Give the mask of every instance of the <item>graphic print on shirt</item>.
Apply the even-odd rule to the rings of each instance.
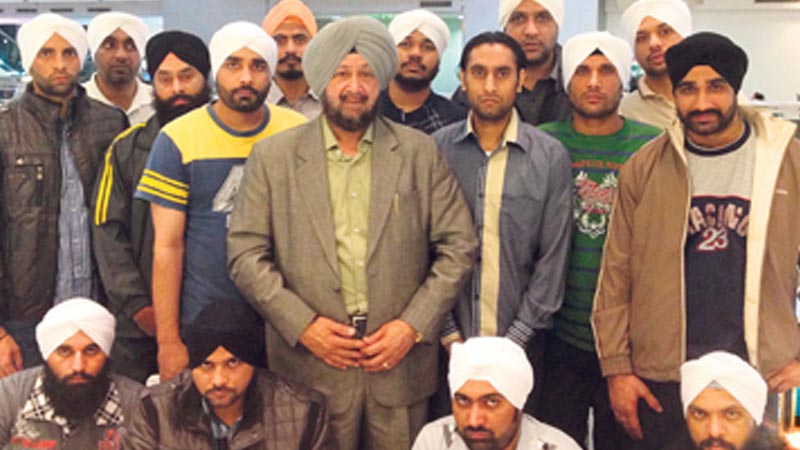
[[[575,225],[579,231],[595,239],[606,234],[613,198],[618,185],[618,178],[614,172],[607,173],[599,183],[591,178],[586,171],[581,170],[574,178],[574,184],[573,209]]]
[[[212,211],[228,215],[226,218],[226,228],[229,224],[229,214],[232,212],[236,195],[240,188],[244,174],[244,163],[232,166],[225,180],[213,198],[212,207]]]
[[[689,215],[688,239],[687,246],[691,241],[694,252],[709,252],[726,251],[733,245],[743,245],[745,240],[749,221],[749,200],[733,196],[728,197],[696,196],[692,198],[692,204]]]

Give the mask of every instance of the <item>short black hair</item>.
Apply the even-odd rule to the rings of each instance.
[[[526,67],[527,62],[525,54],[519,43],[504,32],[496,31],[488,31],[475,36],[467,42],[463,49],[459,65],[462,71],[466,71],[467,66],[470,54],[475,47],[486,44],[498,44],[503,45],[510,49],[514,55],[517,67],[517,72]]]

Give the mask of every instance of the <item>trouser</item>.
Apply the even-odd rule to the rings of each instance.
[[[593,449],[598,450],[623,450],[632,449],[633,441],[616,421],[609,402],[607,382],[603,376],[595,353],[583,350],[565,342],[547,332],[545,339],[545,359],[546,371],[544,375],[536,378],[536,383],[540,386],[542,394],[540,403],[533,416],[564,431],[585,449],[587,448],[589,410],[593,410]]]
[[[3,325],[6,331],[16,342],[20,349],[24,368],[29,368],[42,365],[44,361],[39,350],[35,337],[35,323],[31,323],[11,321],[7,321]]]
[[[158,373],[157,356],[157,347],[155,339],[146,337],[140,338],[130,338],[120,337],[115,340],[111,355],[111,368],[113,372],[129,377],[144,384],[147,378],[153,374]]]
[[[635,441],[635,450],[661,450],[667,448],[675,448],[674,446],[689,439],[687,427],[682,412],[682,405],[680,395],[680,386],[678,382],[658,382],[642,379],[663,408],[663,412],[659,413],[650,408],[643,399],[639,401],[638,410],[638,415],[644,438],[640,441]]]
[[[535,411],[539,409],[542,402],[543,389],[535,380],[544,377],[547,369],[545,363],[545,332],[538,329],[536,333],[525,347],[527,357],[533,368],[534,374],[534,385],[533,390],[530,394],[523,409],[524,412],[530,415],[535,415]]]
[[[374,399],[366,379],[367,375],[362,369],[349,369],[358,379],[352,392],[337,393],[335,398],[329,399],[330,419],[331,428],[339,444],[339,450],[404,450],[410,448],[414,439],[425,423],[427,414],[427,399],[406,407],[393,407],[381,404]],[[350,405],[340,410],[337,404],[348,403]]]

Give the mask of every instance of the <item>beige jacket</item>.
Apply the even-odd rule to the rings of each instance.
[[[682,125],[676,121],[666,132],[639,150],[620,171],[619,187],[612,214],[592,316],[598,354],[604,376],[629,373],[657,381],[678,381],[680,364],[685,361],[684,249],[687,232],[691,188],[688,176]],[[740,107],[742,116],[751,126],[757,140],[747,244],[747,264],[745,278],[744,333],[750,359],[764,375],[782,367],[800,354],[800,333],[795,315],[795,295],[800,237],[800,141],[794,138],[795,125],[747,107]]]

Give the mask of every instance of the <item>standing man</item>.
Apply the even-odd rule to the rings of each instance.
[[[202,309],[213,301],[245,301],[228,276],[226,268],[226,236],[229,216],[243,173],[243,165],[254,143],[263,138],[306,121],[303,116],[285,108],[264,104],[270,84],[271,68],[276,67],[276,44],[259,26],[245,22],[234,22],[223,27],[214,34],[209,45],[211,65],[220,99],[195,110],[167,124],[157,136],[134,197],[150,202],[154,230],[152,298],[156,321],[159,370],[162,380],[170,379],[188,366],[188,355],[180,334],[182,327],[191,323]],[[263,345],[263,341],[252,339],[252,345]]]
[[[737,104],[736,96],[747,68],[746,52],[725,37],[711,33],[698,33],[673,46],[665,55],[680,121],[638,151],[620,171],[619,188],[614,204],[592,316],[600,367],[608,382],[610,401],[617,419],[642,448],[659,449],[684,436],[678,387],[680,364],[715,350],[729,351],[752,363],[766,379],[771,390],[781,392],[800,384],[800,337],[795,314],[796,269],[800,244],[800,143],[794,137],[795,125]]]
[[[552,315],[561,305],[571,229],[571,181],[569,156],[563,146],[554,139],[521,120],[512,105],[525,77],[525,55],[514,39],[501,32],[486,32],[471,39],[464,48],[460,63],[461,84],[470,106],[469,118],[438,131],[434,136],[444,156],[454,171],[467,198],[481,245],[481,252],[470,282],[462,292],[452,314],[445,323],[442,342],[446,345],[474,336],[506,336],[528,350],[535,370],[539,369],[543,339],[539,333],[552,325]]]
[[[86,35],[81,25],[56,14],[45,13],[22,25],[19,30],[17,39],[24,68],[32,78],[22,96],[0,111],[0,155],[4,180],[0,188],[0,376],[5,376],[22,369],[40,364],[42,360],[34,339],[34,327],[53,304],[76,296],[91,297],[100,291],[91,251],[89,206],[92,189],[103,153],[115,136],[128,125],[123,113],[88,98],[84,89],[77,84],[77,77],[87,51]]]
[[[244,180],[231,220],[229,239],[229,266],[233,280],[266,320],[269,365],[272,370],[325,393],[331,410],[332,426],[341,450],[408,448],[425,421],[427,400],[436,388],[437,344],[440,324],[469,273],[476,244],[468,209],[457,183],[430,137],[377,115],[376,103],[380,90],[387,87],[398,65],[393,42],[384,24],[367,17],[351,17],[326,26],[309,47],[303,64],[313,90],[322,93],[323,113],[317,120],[259,143],[247,163]]]
[[[538,418],[563,430],[579,443],[587,442],[589,409],[593,409],[594,424],[592,441],[596,450],[626,449],[630,444],[624,431],[616,421],[609,404],[607,385],[601,373],[597,358],[590,320],[592,305],[613,198],[617,188],[619,168],[643,145],[660,134],[662,130],[620,116],[617,112],[629,71],[632,52],[626,42],[605,32],[595,32],[577,35],[566,42],[563,49],[565,88],[569,94],[572,110],[571,118],[564,121],[545,124],[539,127],[560,141],[568,150],[572,161],[574,229],[563,306],[555,313],[553,330],[545,337],[545,373],[537,378],[543,392],[541,406],[536,412]]]
[[[622,16],[621,22],[626,38],[634,50],[636,60],[645,73],[637,82],[637,90],[628,94],[623,98],[620,109],[621,114],[625,117],[647,123],[662,129],[668,128],[676,118],[676,111],[673,94],[673,87],[668,74],[665,53],[670,48],[692,32],[692,19],[689,7],[683,0],[638,0],[626,9]]]
[[[145,48],[145,43],[150,33],[149,28],[139,17],[124,12],[107,12],[98,15],[89,22],[88,29],[88,42],[92,57],[97,69],[92,78],[83,84],[89,97],[111,106],[116,106],[127,114],[130,123],[135,124],[146,121],[154,112],[152,104],[152,90],[150,86],[142,82],[139,78],[140,67]]]
[[[269,11],[262,24],[262,28],[275,40],[278,50],[278,59],[274,77],[274,83],[267,98],[269,102],[292,109],[302,114],[310,120],[319,115],[322,107],[317,93],[312,92],[304,75],[302,65],[303,56],[307,45],[317,32],[317,24],[312,12],[301,0],[282,0]]]
[[[51,308],[36,327],[36,338],[38,349],[45,361],[44,365],[28,369],[0,380],[0,448],[13,450],[26,449],[80,450],[93,449],[119,449],[122,431],[128,423],[134,410],[141,385],[123,376],[110,373],[109,359],[114,339],[114,317],[97,302],[83,298],[72,298]]]
[[[153,143],[160,129],[174,119],[208,102],[210,89],[207,80],[210,64],[208,49],[201,39],[191,34],[178,31],[161,32],[149,39],[146,49],[147,66],[153,82],[155,116],[130,128],[118,136],[107,152],[104,165],[96,187],[94,210],[93,242],[101,277],[108,299],[108,303],[117,320],[115,356],[111,364],[115,370],[143,382],[150,375],[158,371],[157,360],[155,317],[151,300],[152,274],[153,230],[149,204],[143,200],[134,198],[134,193],[144,170]]]
[[[379,99],[379,111],[387,118],[412,127],[429,134],[451,123],[462,120],[466,117],[466,108],[431,91],[431,83],[438,73],[441,57],[447,48],[449,40],[449,29],[444,21],[434,13],[423,9],[417,9],[398,14],[388,26],[397,47],[399,63],[396,73],[388,88],[381,92]]]

